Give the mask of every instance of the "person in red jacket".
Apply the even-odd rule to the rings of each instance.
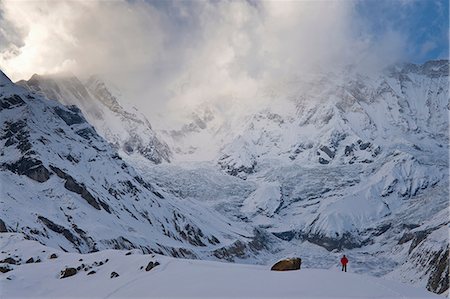
[[[344,254],[342,258],[341,257],[342,271],[348,272],[347,271],[347,266],[348,260],[346,256]]]

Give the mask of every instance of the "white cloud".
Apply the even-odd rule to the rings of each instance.
[[[404,40],[395,32],[388,33],[385,39],[373,40],[369,32],[365,31],[364,22],[356,14],[354,1],[268,1],[262,2],[228,1],[199,2],[191,1],[159,2],[155,4],[141,1],[69,1],[32,1],[26,2],[8,0],[1,2],[0,26],[0,42],[6,46],[0,47],[0,67],[14,79],[28,78],[34,73],[49,73],[63,71],[71,71],[79,75],[88,75],[94,73],[107,76],[149,113],[166,106],[170,109],[194,106],[205,101],[256,103],[258,91],[280,79],[307,73],[316,68],[331,69],[351,64],[372,68],[398,59],[404,47]]]

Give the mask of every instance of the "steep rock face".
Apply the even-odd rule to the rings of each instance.
[[[169,162],[171,157],[171,152],[167,144],[155,133],[147,119],[136,111],[132,112],[127,110],[122,107],[117,96],[114,95],[108,88],[106,84],[97,77],[91,77],[84,83],[72,75],[46,76],[34,75],[27,81],[19,81],[18,84],[23,86],[48,98],[49,99],[56,100],[66,105],[74,105],[80,109],[87,119],[95,128],[99,134],[113,144],[124,153],[128,154],[137,153],[149,160],[155,163]]]
[[[179,199],[142,179],[95,130],[76,107],[66,107],[55,101],[51,101],[14,84],[1,73],[0,90],[0,169],[1,191],[0,204],[2,231],[20,232],[30,239],[68,251],[90,252],[108,248],[123,249],[137,248],[145,252],[154,252],[183,257],[211,256],[213,251],[239,239],[248,242],[252,238],[244,238],[229,230],[223,221],[211,210],[188,203],[181,203]],[[204,217],[200,218],[193,216],[199,214]]]

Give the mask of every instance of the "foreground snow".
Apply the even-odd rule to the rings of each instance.
[[[65,253],[42,245],[36,242],[24,240],[20,235],[5,233],[0,235],[0,261],[11,256],[17,261],[21,260],[20,265],[9,265],[14,269],[0,276],[0,298],[35,298],[39,297],[54,298],[122,298],[130,297],[163,298],[167,297],[194,298],[312,298],[320,297],[345,298],[441,298],[435,294],[406,285],[372,277],[350,273],[343,273],[336,269],[323,270],[315,269],[303,269],[299,271],[283,272],[271,272],[268,266],[255,266],[193,260],[176,259],[158,255],[143,255],[135,251],[123,251],[107,250],[89,254]],[[75,276],[60,279],[60,272],[65,267],[82,267]],[[144,269],[150,261],[159,262],[158,266],[148,271]],[[24,263],[31,257],[42,260],[38,263]],[[48,259],[52,253],[57,253],[57,259]],[[119,273],[119,277],[111,278],[111,272]],[[91,270],[97,273],[87,275]]]

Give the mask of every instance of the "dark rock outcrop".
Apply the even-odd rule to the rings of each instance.
[[[76,124],[84,123],[85,122],[84,118],[75,111],[73,111],[73,109],[68,111],[60,108],[61,107],[55,107],[54,110],[57,115],[68,125],[70,126]]]
[[[0,221],[0,233],[5,232],[7,232],[7,228],[5,223],[1,218]]]
[[[74,178],[62,170],[57,167],[50,165],[51,170],[59,177],[66,180],[64,187],[68,190],[75,193],[79,194],[84,199],[93,207],[98,210],[101,210],[100,205],[97,201],[82,183],[78,183]],[[106,211],[110,213],[109,208],[107,204],[103,203],[102,205]]]
[[[161,264],[158,262],[156,262],[150,261],[147,266],[146,265],[145,271],[149,271],[153,269],[155,267]]]
[[[10,97],[6,97],[1,99],[0,102],[0,111],[2,111],[4,109],[11,109],[20,106],[24,105],[25,103],[22,98],[18,95],[13,95]]]
[[[41,161],[33,158],[27,157],[23,157],[14,163],[5,165],[7,169],[11,171],[20,175],[25,175],[31,179],[41,183],[47,181],[50,177],[50,173],[48,169],[44,167]]]
[[[439,294],[443,293],[449,289],[449,264],[450,260],[448,248],[446,251],[442,251],[435,253],[431,261],[431,265],[433,265],[433,269],[430,277],[427,284],[427,289],[431,291]]]
[[[118,273],[113,271],[114,272],[111,272],[110,278],[114,278],[119,277],[119,274]]]
[[[80,245],[80,240],[74,235],[66,228],[53,222],[50,220],[42,216],[38,216],[38,219],[46,226],[51,230],[57,233],[61,234],[68,240],[72,243],[76,245]]]

